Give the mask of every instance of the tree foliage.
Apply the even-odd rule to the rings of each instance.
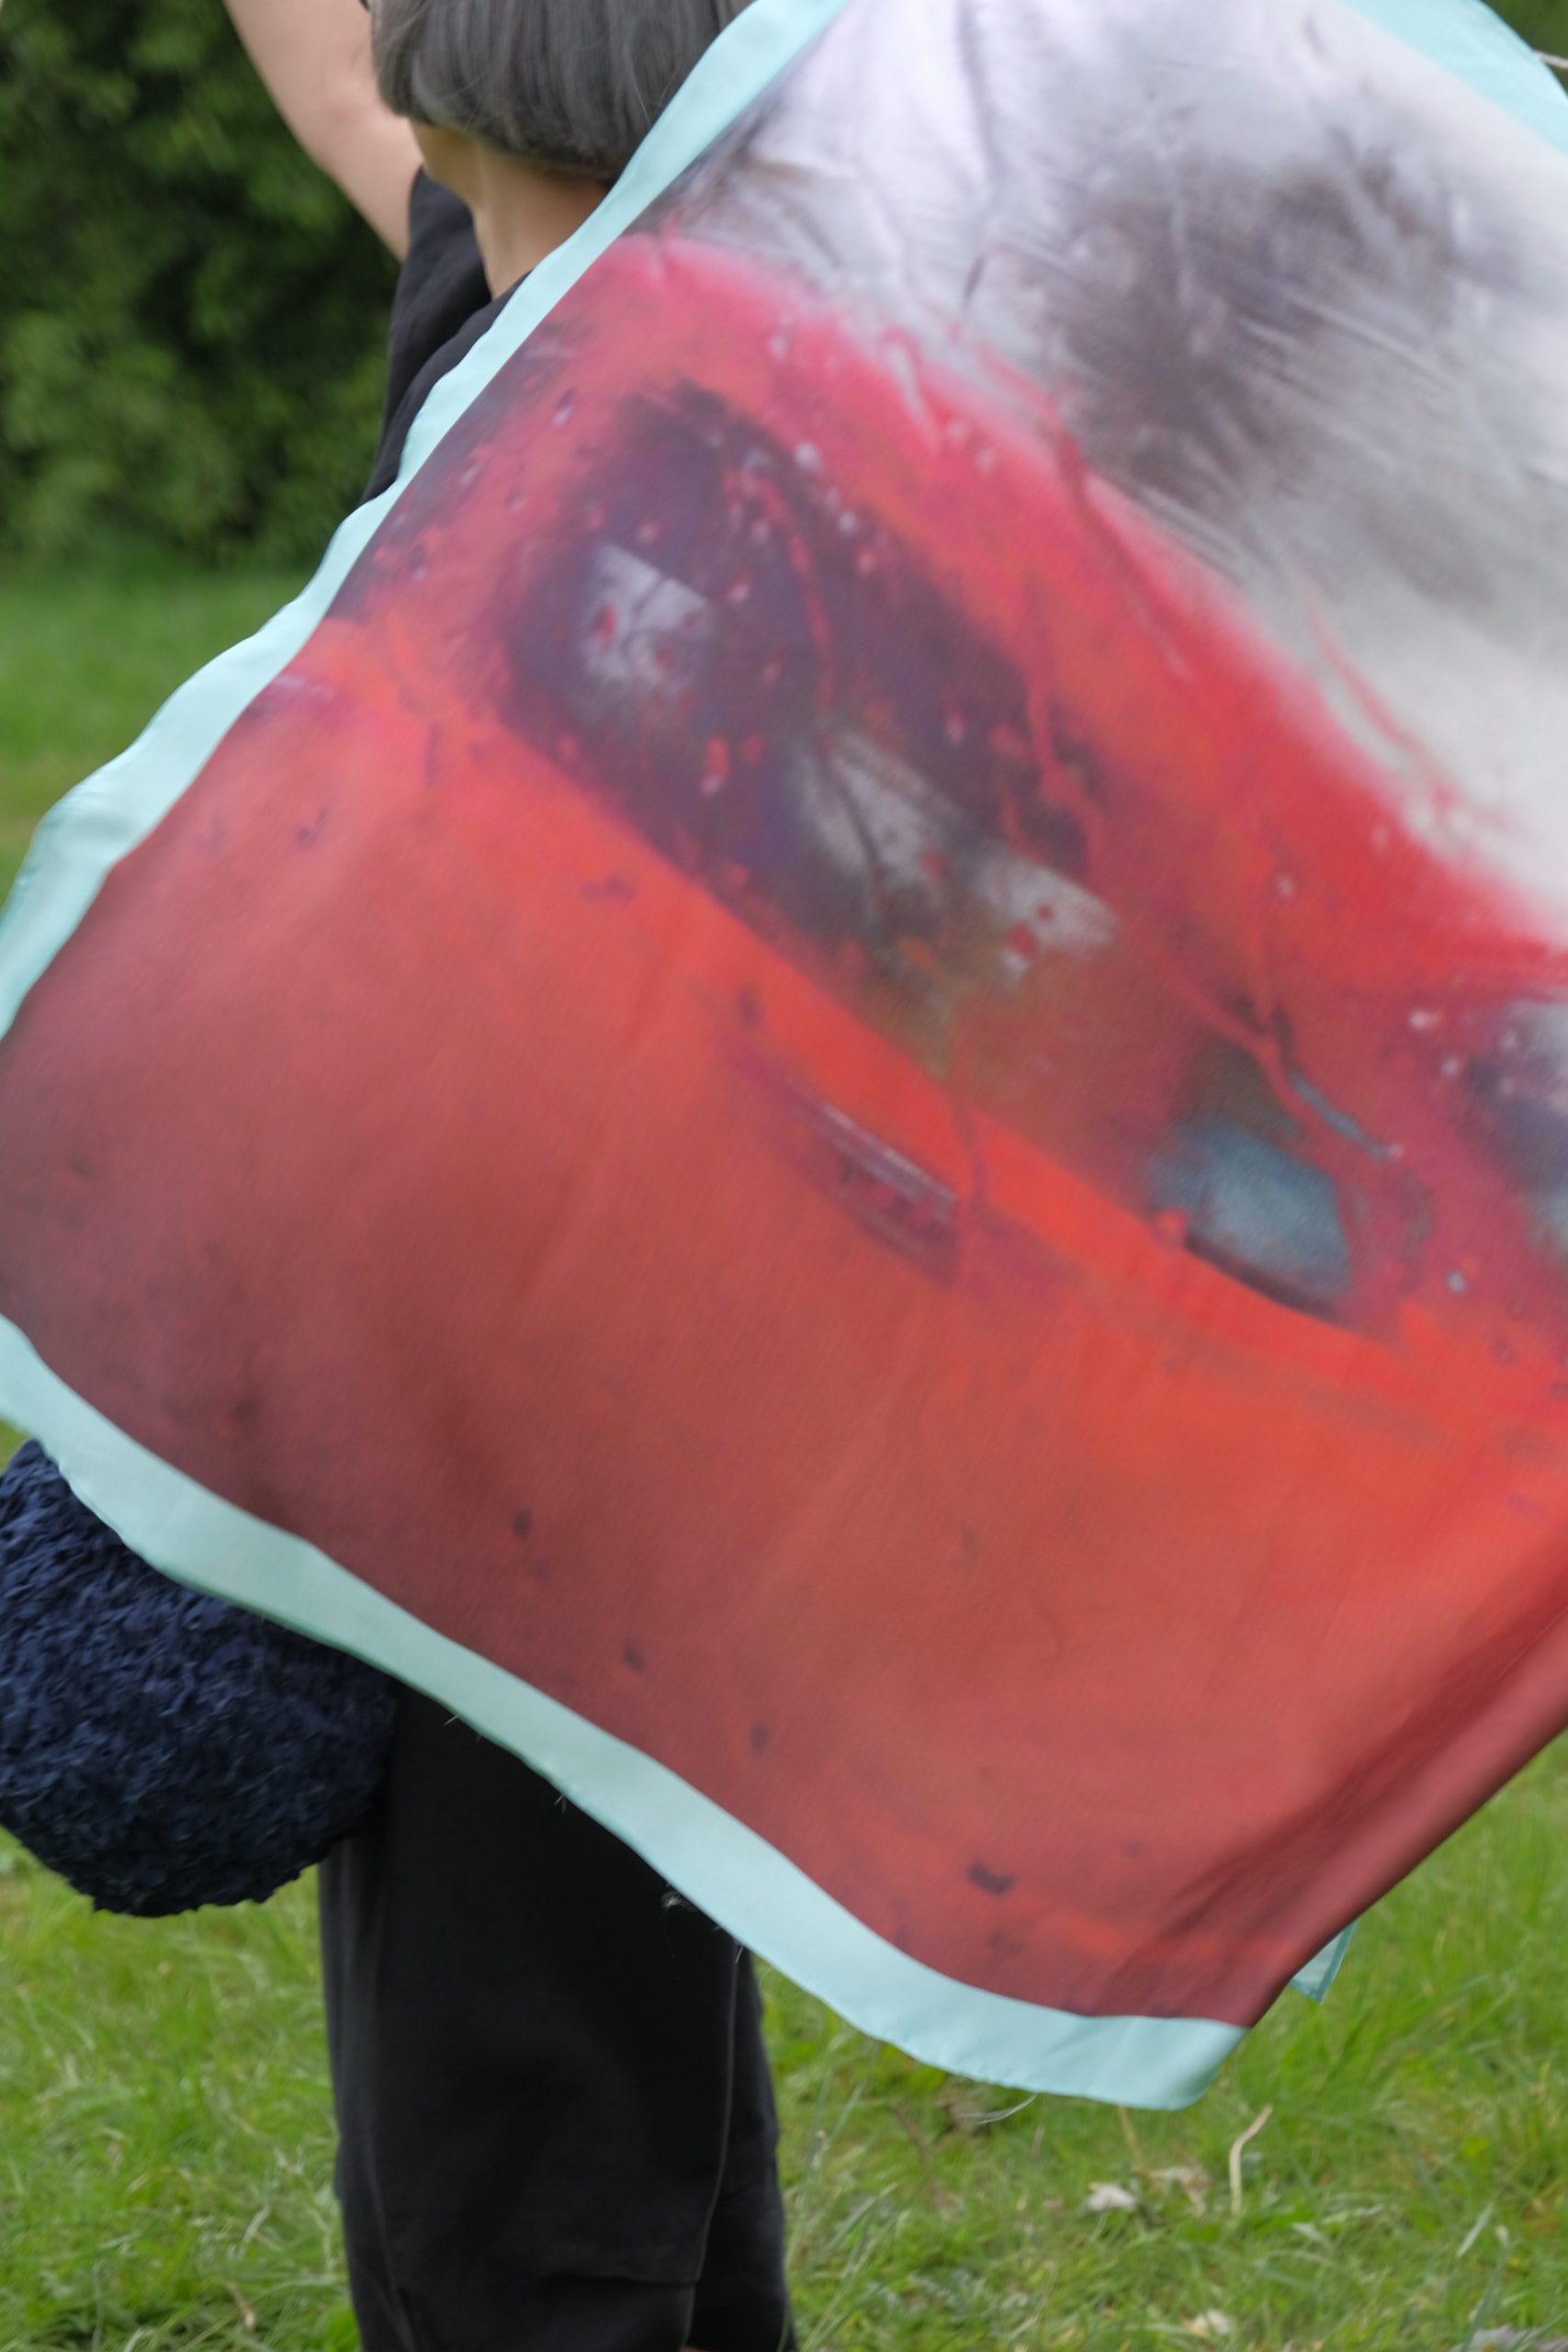
[[[1497,12],[1534,46],[1560,57],[1568,55],[1568,0],[1498,0]]]
[[[246,62],[219,0],[11,0],[0,20],[0,216],[6,239],[0,277],[0,533],[14,543],[67,551],[107,525],[208,552],[243,542],[288,559],[313,551],[362,484],[374,449],[393,265],[345,201],[294,146]]]
[[[291,142],[243,57],[220,0],[9,0],[0,19],[0,539],[66,551],[109,526],[209,554],[243,543],[284,560],[313,552],[363,481],[375,440],[392,268],[370,232]],[[1568,0],[1504,0],[1504,11],[1537,46],[1568,53]]]

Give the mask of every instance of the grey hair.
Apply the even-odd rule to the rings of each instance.
[[[375,0],[372,41],[381,96],[394,112],[430,125],[448,128],[546,167],[607,181],[617,176],[648,130],[713,40],[746,5],[746,0]]]

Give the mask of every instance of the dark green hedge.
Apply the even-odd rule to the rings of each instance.
[[[209,552],[244,542],[286,559],[312,552],[363,483],[376,439],[392,266],[379,243],[285,133],[234,38],[220,0],[10,0],[0,18],[0,534],[14,543],[67,550],[105,525]]]
[[[107,525],[209,553],[242,544],[289,560],[314,551],[365,479],[378,412],[390,264],[372,235],[292,145],[246,63],[219,0],[8,0],[0,25],[0,540],[67,551]],[[1510,0],[1506,11],[1538,45],[1568,52],[1568,0]]]
[[[1539,49],[1561,56],[1568,55],[1568,0],[1494,0],[1499,13]]]

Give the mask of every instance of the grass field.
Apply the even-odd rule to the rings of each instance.
[[[0,888],[8,888],[37,820],[58,796],[130,741],[168,693],[202,662],[258,627],[298,584],[292,578],[251,572],[197,573],[126,551],[86,574],[17,566],[0,568]]]
[[[1502,2329],[1568,2334],[1568,2046],[1562,1994],[1568,1941],[1568,1749],[1544,1758],[1368,1921],[1324,2011],[1289,1995],[1204,2102],[1181,2117],[1137,2117],[949,2081],[864,2040],[792,1986],[770,1981],[770,2027],[782,2098],[795,2276],[806,2347],[1083,2346],[1096,2352],[1186,2340],[1273,2347],[1478,2347]],[[0,2352],[47,2347],[353,2346],[329,2183],[332,2143],[308,1884],[257,1908],[151,1925],[101,1917],[0,1839]],[[32,821],[60,791],[127,741],[172,684],[273,608],[292,582],[233,574],[212,580],[126,561],[88,580],[35,572],[0,582],[0,855],[13,871]],[[1228,2153],[1265,2107],[1272,2113],[1240,2157],[1241,2210],[1234,2211]],[[1124,2193],[1126,2209],[1100,2211],[1105,2184]]]

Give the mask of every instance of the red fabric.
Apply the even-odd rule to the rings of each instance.
[[[0,1304],[68,1383],[155,1452],[673,1770],[760,1832],[886,1939],[962,1981],[1066,2009],[1253,2019],[1289,1974],[1551,1734],[1568,1713],[1566,1286],[1474,1084],[1513,1005],[1562,992],[1568,974],[1517,916],[1391,828],[1364,758],[1192,567],[1089,480],[1037,395],[894,356],[730,256],[624,239],[508,366],[396,506],[320,628],[104,891],[0,1048]],[[1021,915],[922,853],[931,902],[821,903],[773,809],[807,737],[937,775],[942,730],[992,840],[1058,890]],[[1224,1261],[1149,1173],[1206,1119],[1239,1122],[1334,1188],[1347,1256],[1332,1298]],[[666,594],[645,644],[583,582],[695,576],[669,541],[682,501],[728,518],[694,611]],[[596,736],[558,672],[599,629],[611,683]],[[863,582],[864,638],[841,617]]]

